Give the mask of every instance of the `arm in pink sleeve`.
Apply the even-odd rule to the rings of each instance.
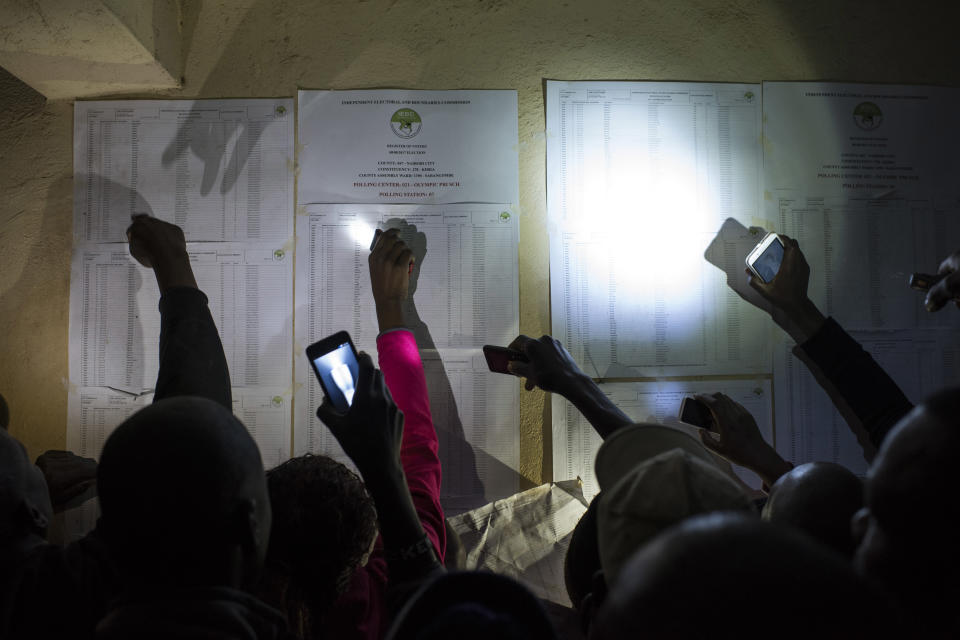
[[[422,363],[413,333],[407,330],[396,330],[379,335],[377,342],[380,368],[393,398],[404,415],[404,429],[400,456],[409,489],[422,526],[435,547],[439,560],[443,562],[445,550],[445,533],[444,516],[440,501],[441,467],[438,455],[438,439],[432,420],[425,376]]]

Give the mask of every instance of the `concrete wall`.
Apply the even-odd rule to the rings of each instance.
[[[123,91],[145,91],[179,86],[181,63],[180,0],[3,0],[0,4],[0,65],[50,99],[64,99]]]
[[[953,3],[921,0],[913,3],[850,0],[772,1],[751,0],[593,1],[425,0],[311,1],[253,0],[184,0],[182,19],[184,87],[153,94],[179,97],[290,96],[299,88],[512,88],[520,91],[521,331],[534,336],[550,331],[546,226],[543,79],[639,79],[703,81],[832,80],[960,85],[960,52]],[[23,98],[10,78],[0,76],[0,336],[0,389],[11,405],[13,433],[27,444],[32,456],[65,443],[69,258],[71,219],[71,104],[65,101],[41,103]],[[523,394],[521,473],[535,483],[551,473],[548,451],[549,408],[540,392]]]

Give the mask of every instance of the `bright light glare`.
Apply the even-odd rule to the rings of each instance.
[[[354,242],[368,250],[375,234],[375,229],[364,221],[356,220],[350,224],[350,235]]]

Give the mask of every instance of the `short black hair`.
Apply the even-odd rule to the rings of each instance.
[[[98,491],[102,514],[98,529],[102,531],[124,578],[156,584],[182,584],[186,581],[204,580],[220,570],[218,554],[241,541],[236,538],[236,511],[247,497],[266,499],[265,479],[259,449],[243,424],[226,407],[203,397],[179,396],[158,401],[135,413],[114,430],[104,445],[97,471]]]
[[[327,456],[309,454],[290,459],[266,473],[273,514],[273,526],[264,569],[273,588],[263,596],[285,612],[293,629],[300,627],[305,636],[341,594],[345,592],[377,532],[375,505],[360,478],[344,465]]]

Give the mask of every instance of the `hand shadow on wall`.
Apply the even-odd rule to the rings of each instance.
[[[416,337],[425,372],[429,372],[428,389],[432,414],[439,441],[442,470],[441,498],[445,512],[449,516],[478,507],[505,496],[492,494],[479,475],[478,468],[485,468],[490,477],[504,477],[513,479],[518,489],[522,482],[518,472],[506,466],[499,460],[468,441],[450,379],[428,326],[421,317],[417,308],[414,294],[417,289],[423,263],[428,253],[426,235],[404,219],[391,218],[382,226],[386,229],[394,228],[399,230],[401,238],[414,253],[415,263],[410,277],[409,296],[404,308],[404,318]],[[478,432],[485,425],[473,425]]]

